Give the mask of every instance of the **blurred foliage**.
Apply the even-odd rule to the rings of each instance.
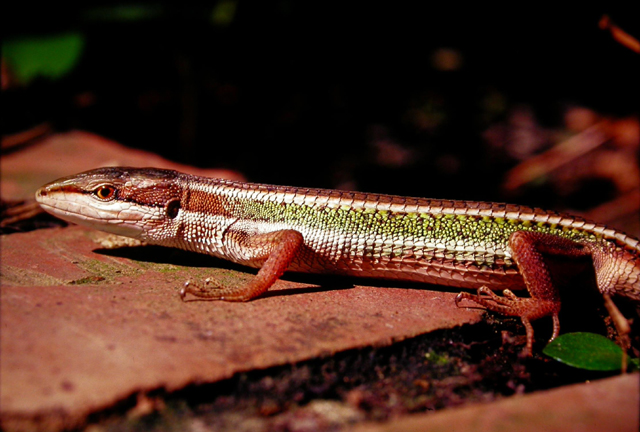
[[[91,7],[83,13],[87,19],[99,21],[128,22],[137,22],[161,17],[164,11],[164,7],[160,4],[127,4],[125,5],[109,5],[97,7]]]
[[[78,64],[86,43],[83,35],[76,32],[36,37],[27,37],[12,39],[3,42],[2,56],[12,70],[18,82],[23,85],[27,85],[37,78],[42,77],[54,80],[58,79],[66,75]]]
[[[233,22],[235,15],[237,7],[237,1],[231,0],[222,0],[216,4],[212,11],[211,20],[213,24],[218,26],[225,27],[229,25]]]
[[[522,14],[519,8],[459,6],[422,2],[366,5],[328,0],[320,4],[282,0],[254,2],[223,0],[193,4],[157,0],[146,2],[107,1],[73,6],[13,4],[3,11],[4,54],[9,64],[10,41],[42,39],[41,55],[20,56],[12,71],[20,82],[26,75],[33,85],[5,96],[2,119],[5,129],[20,130],[29,124],[50,123],[58,130],[73,128],[88,130],[129,146],[147,149],[178,162],[235,169],[260,182],[355,189],[386,193],[481,200],[509,200],[542,207],[560,208],[568,201],[551,193],[548,182],[529,196],[500,196],[503,174],[524,158],[547,150],[570,132],[562,117],[575,106],[584,106],[601,115],[625,116],[638,111],[634,87],[639,66],[635,54],[616,43],[597,24],[603,12],[599,6],[582,5],[579,9],[552,11],[535,7]],[[82,40],[76,63],[53,62],[62,71],[53,77],[41,72],[22,72],[23,57],[41,60],[57,51],[46,47],[48,39],[71,33]],[[610,9],[606,11],[625,29],[627,13]],[[587,187],[590,206],[595,196],[607,200],[609,194]]]

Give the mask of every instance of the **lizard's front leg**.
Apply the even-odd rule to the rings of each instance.
[[[256,260],[266,260],[253,280],[246,285],[238,287],[208,287],[209,280],[205,281],[205,286],[201,287],[188,281],[179,293],[183,300],[188,293],[197,297],[204,298],[231,301],[247,301],[267,291],[286,270],[300,249],[303,244],[303,237],[300,232],[293,230],[281,230],[269,233],[252,235],[238,233],[236,240],[240,248],[244,250],[245,254]]]
[[[504,297],[498,296],[486,287],[479,288],[477,295],[463,292],[456,297],[456,304],[465,299],[472,301],[492,311],[520,317],[526,330],[527,340],[523,355],[531,356],[534,337],[534,332],[530,321],[550,315],[553,319],[553,333],[550,342],[558,336],[560,329],[558,314],[560,310],[560,295],[558,287],[554,285],[549,268],[542,254],[570,257],[581,257],[591,255],[590,251],[581,244],[565,238],[544,233],[519,231],[512,234],[508,240],[516,263],[531,297],[527,298],[519,298],[509,290],[504,291]]]

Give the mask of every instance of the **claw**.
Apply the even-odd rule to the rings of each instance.
[[[455,303],[457,307],[461,307],[459,306],[460,300],[461,302],[464,297],[463,294],[465,293],[461,292],[456,296],[455,301]]]
[[[187,291],[190,285],[190,281],[186,281],[184,284],[183,288],[179,291],[179,295],[182,301],[184,301],[187,293]]]
[[[191,294],[198,298],[204,298],[214,300],[226,300],[226,295],[225,291],[226,289],[219,286],[210,278],[206,278],[202,283],[194,282],[190,280],[186,281],[180,290],[179,293],[180,298],[184,301],[187,294]]]

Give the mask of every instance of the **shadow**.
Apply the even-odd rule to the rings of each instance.
[[[131,246],[121,247],[113,249],[101,248],[92,250],[94,253],[107,256],[123,258],[147,263],[160,264],[169,264],[190,267],[209,267],[213,268],[222,267],[226,268],[247,269],[247,267],[235,264],[209,255],[172,248],[152,245]]]
[[[352,289],[358,286],[367,286],[379,288],[414,289],[456,293],[461,292],[460,288],[389,279],[363,278],[333,274],[319,274],[287,272],[279,280],[307,284],[311,286],[271,291],[264,293],[255,299],[283,296],[307,294],[329,291]],[[256,274],[258,269],[246,266],[204,254],[159,246],[151,245],[144,246],[131,246],[112,249],[101,248],[93,250],[94,253],[107,256],[123,258],[147,263],[162,264],[169,264],[187,267],[219,268],[237,271],[248,274]],[[219,301],[212,299],[190,297],[184,302],[201,301]]]
[[[157,264],[168,264],[194,268],[198,267],[227,269],[249,274],[255,275],[258,269],[246,266],[204,254],[159,246],[149,245],[145,246],[134,246],[111,249],[102,248],[93,250],[94,253],[106,256],[124,258],[141,262]],[[309,284],[308,287],[289,288],[284,290],[268,291],[255,299],[283,296],[306,294],[328,291],[351,289],[355,287],[354,278],[335,275],[307,274],[303,273],[286,273],[280,280]],[[203,301],[219,301],[214,299],[188,297],[184,302]]]
[[[324,292],[329,291],[346,290],[355,288],[354,284],[338,285],[333,284],[329,285],[314,285],[306,287],[292,288],[270,291],[268,291],[250,300],[251,301],[268,298],[286,296],[291,296],[309,294]],[[193,297],[183,300],[185,303],[205,301],[206,302],[215,302],[221,300],[215,299]],[[282,278],[282,280],[287,280],[287,278]]]

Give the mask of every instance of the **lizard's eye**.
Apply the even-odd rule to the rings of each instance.
[[[99,185],[93,192],[96,197],[101,200],[106,201],[113,200],[116,196],[116,188],[111,185]]]

